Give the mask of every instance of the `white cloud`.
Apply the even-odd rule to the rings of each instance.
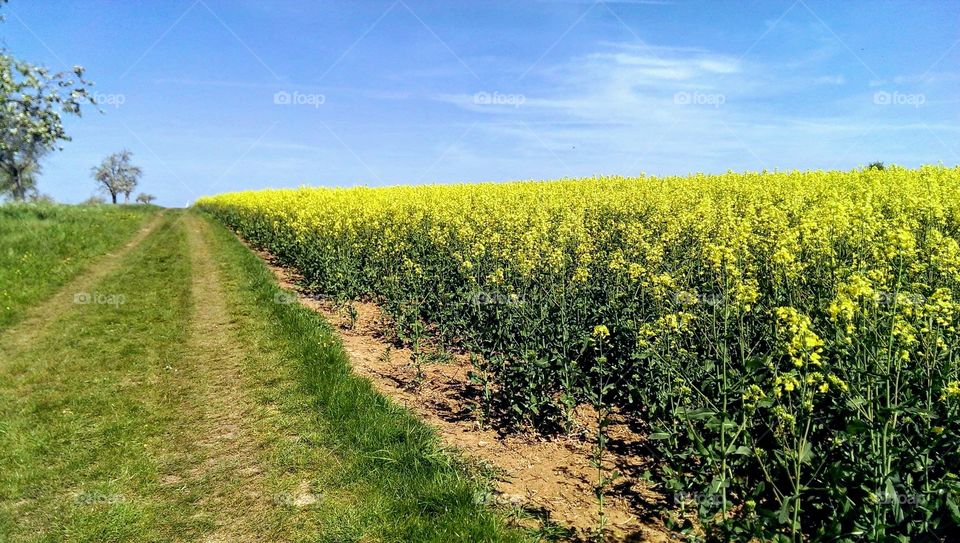
[[[601,171],[631,174],[640,166],[655,173],[769,168],[850,167],[878,159],[905,164],[954,160],[959,127],[927,110],[878,106],[873,100],[873,90],[865,83],[851,84],[844,73],[824,73],[826,68],[812,61],[781,67],[700,49],[605,43],[600,51],[576,57],[530,74],[529,89],[510,89],[527,95],[520,108],[478,108],[469,94],[446,94],[431,97],[470,111],[503,115],[479,119],[472,145],[486,146],[495,141],[510,148],[511,159],[553,163],[561,175],[585,175]],[[936,148],[903,148],[893,138],[876,136],[899,132],[935,134]]]

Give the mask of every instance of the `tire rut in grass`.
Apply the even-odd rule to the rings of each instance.
[[[0,353],[6,358],[12,358],[14,354],[23,351],[44,337],[52,325],[63,314],[70,310],[76,302],[76,296],[81,293],[89,294],[102,280],[119,269],[126,255],[146,240],[164,220],[165,212],[159,212],[125,244],[119,248],[105,255],[93,263],[90,268],[83,272],[60,289],[52,296],[36,305],[28,311],[23,320],[0,334]]]
[[[191,253],[193,309],[185,357],[173,371],[173,379],[179,382],[182,392],[175,407],[181,420],[169,444],[166,473],[161,482],[167,487],[187,494],[184,498],[195,502],[196,510],[194,521],[205,527],[206,536],[199,540],[212,542],[259,541],[265,535],[258,532],[272,504],[265,490],[263,470],[258,461],[266,444],[257,431],[254,400],[248,395],[249,378],[244,375],[245,351],[225,300],[226,294],[217,266],[211,254],[206,222],[189,216],[185,221]]]

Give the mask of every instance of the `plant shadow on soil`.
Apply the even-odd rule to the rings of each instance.
[[[509,510],[507,515],[545,540],[586,541],[596,540],[597,504],[594,489],[597,471],[591,463],[597,415],[587,406],[578,406],[574,432],[568,432],[559,416],[551,417],[551,423],[535,431],[515,424],[506,414],[507,406],[495,400],[483,410],[484,386],[468,378],[472,368],[469,353],[460,348],[443,346],[428,336],[422,346],[420,364],[415,363],[413,353],[397,334],[393,323],[377,305],[368,300],[338,300],[317,293],[321,290],[305,281],[295,268],[248,244],[271,270],[282,287],[297,294],[282,303],[296,301],[320,313],[338,333],[355,372],[367,378],[384,395],[415,413],[436,429],[446,445],[465,453],[470,462],[484,464],[496,488],[492,505]],[[607,491],[607,541],[668,541],[674,538],[661,520],[675,508],[645,482],[653,454],[645,439],[648,432],[640,420],[615,415],[608,432],[606,470],[622,474]]]

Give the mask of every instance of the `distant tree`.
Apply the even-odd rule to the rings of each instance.
[[[99,205],[106,204],[106,200],[99,196],[94,195],[85,200],[80,203],[80,205]]]
[[[50,195],[41,193],[34,191],[29,197],[29,201],[33,203],[50,204],[55,204],[56,200]]]
[[[155,196],[145,193],[141,192],[136,198],[137,203],[149,204],[153,202],[156,198]]]
[[[881,161],[874,161],[876,162],[871,162],[867,167],[868,170],[885,170],[885,166],[883,162]]]
[[[117,204],[117,195],[124,194],[129,201],[129,195],[135,188],[142,173],[142,169],[131,164],[132,153],[128,150],[124,149],[105,158],[100,166],[93,168],[93,177],[97,182],[111,197],[112,203]]]
[[[78,65],[68,72],[52,72],[41,66],[36,66],[13,57],[4,47],[0,46],[0,152],[0,191],[10,195],[14,200],[23,201],[36,185],[36,175],[40,158],[47,152],[59,148],[59,143],[70,139],[63,128],[62,119],[63,114],[80,116],[82,104],[94,103],[87,89],[92,85],[83,78],[84,69]],[[0,0],[1,7],[7,0]]]

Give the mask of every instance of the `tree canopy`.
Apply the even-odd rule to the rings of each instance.
[[[145,204],[149,204],[153,202],[156,198],[156,197],[150,194],[141,192],[136,198],[136,202]]]
[[[71,140],[64,128],[62,120],[64,115],[81,115],[81,105],[94,103],[88,89],[93,85],[84,78],[84,69],[78,65],[67,71],[53,72],[42,66],[38,66],[15,58],[6,48],[0,46],[0,93],[4,102],[0,106],[0,192],[9,194],[16,200],[24,200],[36,187],[36,176],[40,158],[47,152],[58,149],[60,142]],[[0,0],[1,7],[7,0]]]
[[[128,149],[124,149],[119,152],[112,154],[103,160],[100,166],[93,168],[93,176],[102,189],[109,193],[114,204],[116,204],[118,195],[124,194],[127,200],[136,187],[142,172],[141,168],[131,164],[132,154]]]

